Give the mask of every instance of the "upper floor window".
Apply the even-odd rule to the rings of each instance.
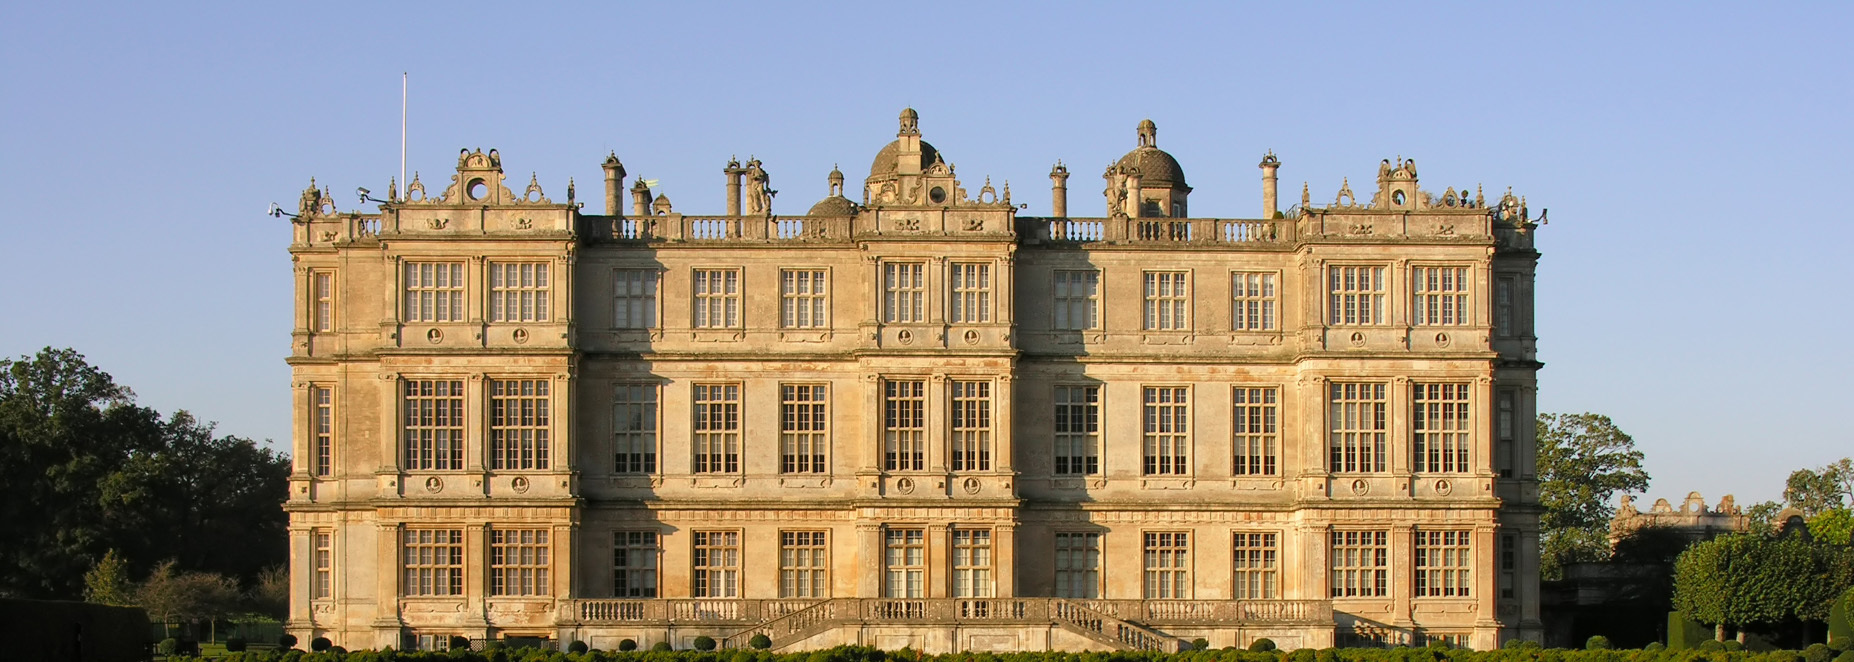
[[[1336,473],[1385,472],[1386,438],[1386,386],[1381,383],[1331,383],[1329,397],[1329,471]]]
[[[1144,444],[1143,473],[1149,475],[1183,475],[1188,473],[1187,452],[1189,441],[1189,390],[1185,387],[1144,387]]]
[[[951,462],[953,471],[990,471],[992,463],[991,430],[991,383],[987,381],[951,381],[952,406],[951,427],[952,435]]]
[[[925,383],[917,380],[887,380],[883,385],[884,469],[890,471],[921,471],[925,469]]]
[[[1099,459],[1100,411],[1100,387],[1092,385],[1078,386],[1056,386],[1054,393],[1055,445],[1054,470],[1055,474],[1081,474],[1090,475],[1100,473]]]
[[[885,531],[884,546],[884,597],[895,598],[924,598],[925,572],[925,541],[923,529],[905,529],[889,529]]]
[[[547,469],[549,465],[549,432],[550,428],[549,395],[550,383],[545,379],[524,379],[520,380],[495,380],[491,382],[491,446],[490,451],[493,469],[500,470]]]
[[[781,473],[823,473],[827,470],[828,426],[826,386],[818,384],[781,384]]]
[[[659,272],[655,269],[619,269],[614,272],[614,317],[613,324],[615,328],[642,329],[657,327],[657,293]]]
[[[926,321],[924,302],[925,298],[924,265],[920,263],[898,263],[892,262],[883,264],[884,323],[916,323]]]
[[[1382,597],[1388,595],[1389,554],[1388,535],[1386,531],[1332,531],[1330,548],[1332,573],[1330,584],[1332,597]]]
[[[1099,328],[1098,308],[1100,271],[1091,270],[1058,270],[1053,273],[1054,305],[1054,328],[1058,330],[1086,330]]]
[[[548,322],[548,265],[544,263],[491,263],[489,267],[491,278],[491,320],[495,322]]]
[[[696,384],[694,388],[694,454],[693,473],[736,473],[740,471],[740,386],[736,384]]]
[[[1383,267],[1369,266],[1331,266],[1329,270],[1329,291],[1330,313],[1328,323],[1335,326],[1376,325],[1387,323],[1383,310],[1383,301],[1386,289]]]
[[[328,332],[333,330],[334,296],[333,273],[329,271],[314,271],[311,277],[311,282],[313,303],[311,329],[316,332]]]
[[[313,408],[313,473],[317,476],[330,476],[332,472],[332,456],[334,429],[334,406],[332,389],[325,386],[311,387],[311,393]]]
[[[694,535],[694,552],[692,557],[693,597],[702,598],[739,598],[740,554],[740,533],[736,531],[695,531]]]
[[[1419,597],[1466,597],[1470,595],[1471,548],[1469,530],[1436,531],[1418,530],[1416,534],[1415,557],[1415,595]]]
[[[1469,459],[1470,437],[1468,384],[1414,384],[1413,389],[1413,436],[1414,470],[1418,472],[1466,472],[1470,470]]]
[[[1233,418],[1234,474],[1239,475],[1276,475],[1278,470],[1278,415],[1277,388],[1236,387],[1233,391]]]
[[[544,529],[491,529],[490,594],[500,596],[534,596],[551,594],[549,530]]]
[[[654,598],[658,596],[658,573],[659,541],[658,534],[653,531],[615,531],[613,547],[613,598]]]
[[[1232,276],[1233,309],[1232,328],[1238,331],[1276,330],[1276,286],[1274,273],[1235,272]]]
[[[403,549],[401,594],[408,596],[450,596],[463,594],[463,531],[459,529],[406,529],[403,535]]]
[[[1145,272],[1144,277],[1145,305],[1144,316],[1144,330],[1189,330],[1189,298],[1188,273],[1180,271],[1169,272]]]
[[[464,468],[464,393],[462,380],[426,380],[406,380],[404,395],[404,425],[403,430],[404,468],[414,470],[460,470]]]
[[[405,264],[405,307],[404,322],[460,322],[465,320],[464,291],[465,287],[464,266],[461,262],[410,262]]]
[[[982,263],[956,263],[951,265],[952,295],[949,322],[957,324],[987,323],[991,321],[991,298],[992,286],[990,265]]]
[[[1189,534],[1185,532],[1144,532],[1145,599],[1190,599],[1189,559]]]
[[[1413,324],[1417,326],[1449,326],[1470,324],[1470,310],[1468,306],[1469,280],[1469,269],[1465,267],[1416,267],[1412,269]]]
[[[694,308],[692,323],[693,328],[735,328],[740,326],[740,292],[739,287],[740,271],[733,269],[698,269],[693,272]]]
[[[829,325],[827,313],[828,305],[827,272],[823,270],[783,270],[781,274],[782,313],[781,322],[782,328],[823,328]]]
[[[657,469],[658,390],[656,385],[645,383],[621,383],[614,385],[613,416],[615,473],[655,473]]]
[[[1494,325],[1496,333],[1503,337],[1516,337],[1521,335],[1517,325],[1516,301],[1517,279],[1511,276],[1501,276],[1495,280]]]
[[[1517,393],[1511,389],[1501,389],[1497,395],[1497,420],[1496,429],[1498,444],[1496,448],[1496,461],[1499,474],[1504,478],[1511,478],[1516,461],[1516,423]]]

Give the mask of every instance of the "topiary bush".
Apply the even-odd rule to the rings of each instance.
[[[1613,646],[1608,638],[1602,635],[1594,635],[1587,639],[1585,646],[1585,650],[1612,650]]]
[[[244,652],[247,648],[247,642],[243,637],[233,636],[227,638],[224,643],[225,649],[229,652]]]
[[[1208,649],[1209,643],[1207,639],[1201,637],[1194,639],[1190,642],[1191,650],[1198,651],[1202,651]]]
[[[1248,651],[1261,652],[1265,652],[1278,650],[1275,642],[1268,638],[1258,638],[1248,646]]]
[[[567,647],[567,652],[582,654],[588,652],[589,647],[584,641],[574,640]]]
[[[1725,650],[1724,643],[1715,639],[1711,639],[1701,642],[1696,648],[1697,650],[1705,652],[1721,652]]]
[[[652,651],[665,652],[672,651],[673,649],[672,645],[666,641],[659,641],[654,644],[651,649]]]
[[[297,637],[291,634],[286,633],[279,636],[278,641],[278,646],[285,650],[293,649],[298,643]]]
[[[752,648],[758,650],[765,650],[770,648],[772,643],[769,637],[763,633],[755,633],[749,640],[748,645]]]
[[[1839,654],[1832,662],[1854,662],[1854,650],[1847,650]]]
[[[466,651],[470,650],[470,640],[466,637],[459,635],[451,635],[448,640],[448,650],[459,650]]]
[[[1542,647],[1538,642],[1524,639],[1510,639],[1503,644],[1502,648],[1512,650],[1519,650],[1538,649]]]
[[[1835,656],[1833,651],[1823,644],[1817,643],[1809,646],[1802,651],[1805,662],[1831,662]]]
[[[713,638],[706,635],[702,635],[696,637],[693,641],[693,648],[700,651],[713,651],[716,647],[716,642]],[[1827,662],[1825,659],[1823,662]]]
[[[1643,648],[1644,651],[1653,652],[1659,652],[1665,650],[1666,646],[1660,642],[1656,641],[1650,643]]]
[[[620,641],[618,645],[618,650],[622,652],[628,652],[636,650],[637,646],[637,642],[633,639],[627,638]]]
[[[176,655],[179,650],[179,641],[175,638],[169,637],[159,642],[157,649],[163,656],[171,656]]]
[[[1728,652],[1736,652],[1741,651],[1746,647],[1743,643],[1734,639],[1735,640],[1728,640],[1724,642],[1724,649]]]

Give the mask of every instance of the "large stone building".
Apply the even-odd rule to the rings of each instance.
[[[767,173],[758,161],[725,166],[725,214],[686,216],[640,181],[629,187],[617,157],[605,160],[604,215],[583,214],[570,183],[563,203],[550,200],[535,181],[510,189],[497,152],[464,151],[445,190],[429,195],[417,178],[370,213],[344,213],[312,185],[295,216],[296,317],[292,357],[296,468],[291,487],[292,632],[354,647],[439,645],[450,635],[686,647],[705,634],[732,648],[761,633],[785,651],[850,643],[923,650],[1172,648],[1200,636],[1219,648],[1268,636],[1285,648],[1451,641],[1480,648],[1538,635],[1534,451],[1533,229],[1522,199],[1420,190],[1413,161],[1384,162],[1368,200],[1343,187],[1333,204],[1277,211],[1275,156],[1262,158],[1262,214],[1252,219],[1189,217],[1191,185],[1149,121],[1138,125],[1137,146],[1105,171],[1104,216],[1069,216],[1066,167],[1054,167],[1051,216],[1021,217],[1008,189],[968,191],[906,110],[853,200],[832,171],[828,196],[803,215],[774,215]]]

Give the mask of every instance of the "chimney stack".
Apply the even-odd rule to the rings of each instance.
[[[1052,184],[1052,205],[1051,216],[1057,218],[1067,218],[1067,188],[1066,183],[1070,172],[1059,160],[1050,173]]]
[[[742,177],[746,171],[740,165],[737,159],[731,159],[724,171],[727,180],[726,197],[726,214],[730,216],[738,216],[741,212],[741,191]]]
[[[651,190],[641,177],[631,189],[633,200],[633,215],[640,217],[650,216]]]
[[[623,188],[622,182],[626,175],[625,170],[613,151],[602,164],[605,172],[605,214],[609,216],[621,215],[620,202],[620,193]]]
[[[1277,173],[1280,163],[1277,157],[1270,150],[1264,157],[1259,165],[1263,172],[1263,219],[1274,219],[1278,213],[1277,180]]]

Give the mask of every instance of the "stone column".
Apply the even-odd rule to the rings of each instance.
[[[738,167],[738,162],[731,162],[724,171],[726,178],[726,215],[731,216],[738,216],[741,212],[741,187],[742,177],[745,171]]]
[[[613,152],[603,163],[605,175],[605,188],[604,192],[605,214],[609,216],[617,216],[622,214],[620,206],[620,197],[626,172]]]
[[[856,573],[858,578],[855,597],[870,598],[882,596],[883,566],[884,552],[882,536],[884,531],[881,524],[870,522],[856,524],[856,534],[858,549]]]
[[[1067,218],[1067,200],[1068,196],[1066,184],[1069,174],[1068,170],[1059,161],[1050,173],[1052,184],[1052,203],[1051,216],[1057,218]]]
[[[1277,170],[1280,164],[1277,158],[1270,151],[1263,159],[1259,165],[1263,173],[1263,219],[1273,219],[1278,211],[1277,182]]]
[[[1018,594],[1015,575],[1016,543],[1015,534],[1017,525],[1008,522],[997,524],[994,529],[994,546],[992,552],[992,560],[994,575],[994,594],[1001,598],[1011,598]]]
[[[940,599],[951,597],[952,593],[951,578],[951,531],[949,525],[942,523],[928,524],[924,530],[925,556],[925,563],[923,583],[926,588],[925,598]]]

